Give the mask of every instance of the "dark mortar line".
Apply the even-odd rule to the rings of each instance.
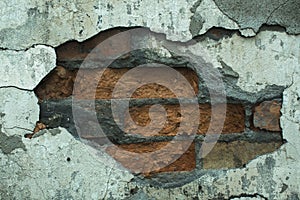
[[[194,142],[195,144],[195,159],[196,165],[195,170],[201,170],[203,167],[203,163],[201,161],[203,160],[197,155],[199,155],[201,147],[201,143],[197,141],[197,140],[196,138]]]
[[[222,173],[223,173],[228,170],[222,169],[217,170],[209,169],[205,169],[197,170],[199,169],[195,169],[191,171],[169,172],[165,172],[157,173],[153,174],[150,178],[145,177],[141,175],[134,175],[136,176],[132,179],[132,183],[133,182],[140,184],[140,185],[148,187],[148,186],[159,189],[160,188],[168,189],[182,187],[182,186],[198,179],[203,175],[218,176]],[[239,168],[235,168],[233,169],[237,169]],[[169,178],[172,177],[172,179]]]
[[[133,177],[132,182],[138,183],[140,185],[145,186],[149,186],[155,188],[165,188],[163,189],[175,188],[180,187],[193,181],[200,177],[200,173],[202,175],[201,171],[195,169],[191,171],[186,171],[166,172],[156,173],[151,175],[151,177],[145,177],[141,175],[136,174],[134,178]],[[169,178],[172,176],[172,179]]]
[[[282,140],[281,133],[277,132],[258,132],[248,131],[250,132],[239,133],[221,134],[217,141],[219,143],[226,143],[228,144],[233,142],[242,141],[252,143],[257,143],[264,144],[274,142],[282,142]],[[152,143],[159,142],[182,141],[193,141],[198,144],[201,145],[204,141],[207,143],[213,142],[215,141],[205,141],[205,139],[205,135],[199,135],[185,136],[177,135],[177,137],[173,136],[161,136],[163,135],[157,136],[145,137],[138,135],[137,136],[133,135],[127,135],[123,131],[123,136],[119,136],[117,143],[118,144],[122,145],[123,144],[129,144]],[[106,134],[108,138],[112,137],[115,135]],[[95,139],[98,137],[94,137]]]
[[[246,130],[250,130],[251,128],[252,121],[253,111],[253,107],[256,106],[251,104],[247,104],[244,106],[245,112],[245,128]]]
[[[87,105],[93,103],[96,107],[99,103],[99,105],[111,104],[112,101],[117,102],[119,102],[125,106],[125,103],[129,102],[129,106],[132,107],[139,107],[149,105],[149,106],[157,104],[166,105],[180,105],[180,103],[183,105],[196,104],[203,105],[208,104],[212,106],[215,105],[221,104],[244,105],[250,104],[252,103],[246,100],[247,99],[241,100],[231,99],[231,97],[225,101],[218,101],[218,96],[212,105],[210,100],[209,97],[205,98],[199,97],[200,96],[193,98],[161,98],[126,98],[104,99],[97,99],[93,100],[85,99],[76,99],[72,96],[67,97],[59,99],[48,99],[42,100],[42,103],[48,103],[55,102],[53,103],[63,102],[67,102],[69,101],[71,105],[74,101],[76,105]],[[270,100],[273,100],[273,98],[270,98],[262,101]],[[221,96],[220,99],[222,99]],[[197,98],[197,100],[194,99]],[[255,105],[254,102],[253,105]]]

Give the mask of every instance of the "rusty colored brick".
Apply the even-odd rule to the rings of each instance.
[[[281,102],[277,101],[278,100],[274,100],[272,101],[265,101],[261,103],[257,106],[254,109],[253,121],[253,125],[257,128],[263,129],[271,131],[281,131],[280,124],[280,116],[281,116],[280,112],[281,106]]]
[[[212,150],[203,160],[203,169],[222,169],[237,168],[242,167],[250,161],[258,156],[268,153],[270,153],[276,150],[281,146],[282,142],[260,143],[252,143],[245,141],[236,141],[229,143],[217,143]]]
[[[69,70],[59,66],[45,77],[43,81],[38,85],[35,91],[38,97],[43,100],[48,99],[59,99],[68,97],[72,95],[74,82],[76,81],[76,89],[74,92],[76,98],[81,99],[111,99],[116,84],[123,75],[131,69],[126,68],[118,69],[106,68],[108,69],[83,69],[78,72],[75,70]],[[175,98],[176,96],[172,91],[164,86],[154,83],[144,85],[138,88],[131,94],[130,89],[137,81],[134,76],[126,82],[123,82],[122,85],[124,88],[121,93],[116,93],[114,98]],[[175,69],[182,74],[189,82],[197,95],[198,90],[198,81],[197,76],[194,71],[184,68]],[[174,85],[180,92],[181,97],[188,96],[188,94],[185,90],[181,90],[182,86],[179,84]],[[148,70],[160,70],[154,67]]]
[[[152,113],[152,120],[155,120],[156,124],[150,128],[145,132],[143,128],[139,128],[138,126],[144,127],[149,125],[151,121],[150,119],[149,112],[150,105],[147,105],[139,107],[132,107],[129,112],[132,119],[135,123],[130,123],[129,116],[125,116],[125,133],[138,134],[145,136],[154,136],[163,135],[172,136],[177,135],[180,125],[183,116],[181,114],[179,105],[163,105],[165,111],[160,111]],[[239,104],[226,104],[226,116],[219,114],[223,108],[223,104],[215,105],[216,110],[216,114],[214,117],[214,123],[223,126],[222,133],[239,133],[244,131],[245,125],[245,116],[244,107]],[[211,124],[211,106],[208,104],[199,104],[200,111],[192,110],[193,107],[189,108],[189,105],[185,105],[187,109],[189,117],[190,117],[196,114],[193,112],[200,112],[200,116],[199,121],[196,125],[198,127],[189,127],[192,129],[185,130],[188,132],[195,129],[198,134],[206,134]],[[211,130],[214,134],[218,132],[212,124]],[[194,126],[196,124],[191,124],[190,126]],[[225,118],[224,125],[223,123],[224,117]],[[165,112],[167,114],[165,117]]]
[[[82,99],[94,99],[92,98],[100,99],[123,98],[174,98],[177,96],[171,90],[164,86],[160,85],[156,83],[152,83],[144,85],[138,88],[133,92],[131,92],[132,88],[135,88],[136,83],[139,81],[139,77],[130,76],[126,81],[124,81],[120,84],[122,88],[119,93],[115,91],[114,96],[112,95],[117,83],[130,69],[126,68],[118,69],[114,69],[108,68],[103,71],[101,69],[87,70],[81,70],[76,79],[78,81],[78,85],[76,86],[75,97]],[[177,71],[183,75],[187,79],[194,90],[197,95],[198,89],[198,78],[195,72],[189,69],[185,68],[176,68]],[[175,83],[178,80],[174,79],[174,86],[180,91],[180,95],[184,97],[189,97],[188,93],[184,90],[182,85]],[[159,72],[160,68],[151,67],[153,68],[147,68],[149,71],[149,73]],[[94,84],[98,83],[96,90],[97,91],[93,91]]]
[[[245,111],[243,105],[239,104],[228,104],[227,103],[225,108],[223,104],[215,104],[214,107],[215,111],[213,120],[217,125],[222,124],[223,120],[224,120],[224,124],[222,129],[222,133],[240,133],[244,131],[245,127]],[[200,107],[200,120],[198,132],[199,134],[203,134],[207,133],[207,132],[210,127],[211,132],[217,132],[217,131],[211,122],[212,120],[211,104],[201,104]],[[224,116],[222,112],[224,108],[226,109],[226,116],[225,116]]]
[[[178,141],[175,143],[172,141],[170,142],[141,143],[135,144],[125,144],[116,146],[112,146],[108,147],[106,151],[110,155],[128,169],[134,172],[141,172],[145,175],[149,175],[149,173],[171,172],[182,171],[192,171],[196,166],[195,144],[190,141]],[[142,156],[139,157],[129,154],[133,152],[138,154]],[[161,151],[156,154],[150,154],[157,151]],[[170,146],[166,146],[169,144],[174,144]],[[183,150],[186,149],[186,151]]]
[[[58,66],[48,74],[39,84],[35,89],[36,94],[40,100],[53,99],[60,99],[65,98],[71,96],[73,91],[73,87],[77,71],[76,70],[70,71],[72,70],[68,70],[61,66]]]

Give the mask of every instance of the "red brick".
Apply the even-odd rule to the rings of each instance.
[[[112,94],[115,87],[120,78],[126,74],[130,69],[126,68],[120,69],[112,69],[108,68],[104,70],[99,69],[89,70],[81,70],[76,79],[79,83],[76,91],[75,90],[76,98],[85,99],[108,99],[112,98]],[[122,94],[116,92],[114,98],[173,98],[177,97],[173,92],[164,86],[154,83],[147,84],[142,86],[138,88],[131,94],[130,89],[137,83],[138,77],[130,76],[127,81],[122,83]],[[190,84],[193,88],[197,95],[198,89],[198,80],[197,76],[195,72],[189,69],[183,68],[176,68],[176,70],[184,76],[188,80]],[[173,85],[180,91],[180,95],[184,97],[189,97],[187,91],[180,89],[184,87],[178,83]],[[149,73],[159,72],[161,68],[150,67],[146,69],[149,70]],[[93,82],[98,82],[98,87],[97,85],[96,91],[92,91]],[[99,75],[103,72],[102,76]],[[172,80],[175,82],[177,80]]]
[[[144,127],[149,125],[151,121],[150,122],[149,111],[150,105],[147,105],[139,107],[132,107],[129,112],[133,121],[136,123],[130,125],[129,116],[125,117],[125,133],[139,134],[145,136],[155,136],[162,135],[173,136],[177,134],[181,122],[182,116],[180,112],[180,105],[163,105],[166,111],[167,115],[166,121],[165,118],[164,112],[155,112],[152,120],[157,120],[157,126],[152,127],[146,132],[142,129],[138,128],[136,125]],[[245,116],[244,107],[239,104],[226,104],[226,116],[222,115],[221,111],[224,105],[222,104],[215,105],[216,113],[214,117],[214,121],[215,125],[221,124],[223,126],[222,133],[239,133],[244,131],[245,125]],[[200,111],[200,121],[196,125],[199,127],[189,127],[192,128],[185,131],[196,130],[198,134],[206,134],[211,123],[211,107],[208,103],[199,105]],[[192,117],[197,111],[192,109],[195,108],[187,104],[185,108],[186,108],[189,116],[187,117]],[[211,131],[217,133],[217,131],[212,124]],[[193,124],[187,125],[187,127],[195,125]],[[225,117],[224,126],[223,124],[224,116]]]
[[[224,124],[222,129],[222,133],[226,134],[227,133],[239,133],[244,132],[245,126],[245,113],[243,105],[239,104],[226,104],[226,114]],[[200,107],[200,120],[198,132],[200,134],[205,134],[208,130],[209,127],[212,132],[217,132],[216,128],[212,125],[211,124],[212,116],[211,109],[211,105],[207,104],[201,104]],[[213,121],[217,124],[221,124],[224,119],[223,111],[224,107],[224,104],[217,104],[213,106],[215,111]]]
[[[60,66],[58,66],[48,74],[39,84],[35,89],[36,94],[40,100],[53,99],[60,99],[65,98],[71,96],[73,91],[73,87],[77,71],[77,70],[70,71]]]
[[[71,71],[59,66],[49,74],[44,79],[35,90],[37,95],[41,99],[59,99],[71,96],[73,91],[73,86],[75,79],[77,82],[75,96],[76,98],[85,99],[108,99],[112,98],[112,93],[117,82],[124,74],[130,70],[129,68],[117,69],[106,68],[106,70],[100,69],[84,69],[77,73],[77,70]],[[132,94],[126,90],[122,90],[126,94],[115,94],[120,98],[128,97],[135,98],[176,98],[175,94],[170,90],[164,86],[154,83],[150,83],[139,88]],[[198,79],[196,73],[190,69],[182,68],[175,69],[184,76],[193,88],[197,95],[198,90]],[[137,81],[132,77],[133,79],[123,84],[129,88]],[[188,93],[184,90],[180,90],[180,95],[188,97]],[[179,84],[173,86],[179,90],[184,87]],[[92,90],[94,84],[98,84],[96,91]],[[159,70],[159,68],[154,68],[154,67],[149,70]],[[102,76],[99,75],[103,72]]]
[[[254,108],[253,123],[256,128],[258,128],[267,130],[272,131],[281,131],[280,124],[280,116],[281,116],[280,112],[281,106],[281,102],[277,101],[278,100],[274,100],[272,101],[264,101]]]

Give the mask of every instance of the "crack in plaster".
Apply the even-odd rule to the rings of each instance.
[[[0,47],[0,51],[7,51],[22,52],[26,52],[33,48],[35,48],[39,46],[44,47],[42,46],[47,47],[54,49],[56,47],[54,46],[49,45],[51,44],[39,43],[34,43],[36,44],[32,44],[32,45],[27,47],[23,49],[19,49],[7,48]],[[73,39],[69,39],[71,40],[67,40],[70,41],[75,40]],[[65,41],[60,44],[62,44],[68,41]]]
[[[103,199],[107,199],[106,198],[108,191],[109,184],[112,173],[113,168],[114,167],[110,168],[110,170],[108,174],[108,178],[107,179],[105,191]]]
[[[290,0],[286,0],[285,2],[281,4],[272,11],[271,12],[269,16],[267,18],[265,22],[268,23],[273,14],[280,8],[287,4],[289,1]]]
[[[235,200],[233,199],[238,200],[236,199],[246,197],[251,198],[258,198],[258,197],[265,200],[268,200],[268,198],[260,194],[256,193],[252,194],[242,193],[238,195],[231,196],[228,198],[223,200]]]
[[[21,87],[13,86],[0,86],[0,89],[7,89],[12,88],[17,89],[22,91],[33,92],[34,90],[35,89],[30,90],[32,89],[19,88]]]
[[[214,1],[216,0],[212,0],[221,13],[227,17],[231,20],[234,21],[238,26],[240,30],[241,28],[239,24],[238,21],[231,17],[227,14],[223,12],[220,8],[220,6]]]

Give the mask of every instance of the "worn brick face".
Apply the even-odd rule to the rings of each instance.
[[[226,116],[223,115],[222,110],[224,109],[223,104],[216,104],[215,106],[214,104],[215,114],[213,119],[215,124],[222,124],[224,117],[225,117],[224,125],[222,131],[222,133],[240,133],[244,131],[245,127],[245,113],[244,106],[240,104],[226,104]],[[198,132],[199,134],[203,134],[207,133],[209,127],[212,131],[212,132],[216,132],[214,126],[210,127],[211,122],[212,118],[212,114],[211,105],[207,104],[201,104],[200,107],[200,120]]]
[[[195,144],[188,141],[177,141],[177,143],[161,151],[156,157],[143,155],[148,153],[157,151],[165,147],[169,142],[142,143],[134,144],[128,144],[118,145],[118,149],[114,146],[112,146],[107,148],[107,152],[125,167],[132,171],[137,172],[145,172],[144,174],[146,175],[151,172],[157,173],[160,172],[188,171],[194,170],[196,166],[195,149]],[[130,154],[130,152],[138,153],[142,156],[139,158]],[[183,153],[181,151],[186,148],[188,149]],[[179,158],[174,160],[174,159],[179,156]],[[189,144],[191,146],[185,146]]]
[[[40,100],[51,99],[60,99],[65,98],[71,96],[73,91],[73,87],[77,71],[75,70],[68,70],[61,66],[57,66],[51,73],[46,76],[36,88],[35,91],[36,95],[38,96]]]
[[[76,70],[68,70],[60,66],[59,66],[51,73],[45,79],[36,89],[36,93],[40,99],[58,99],[67,97],[72,95],[74,81],[77,81],[76,89],[74,92],[76,98],[83,99],[111,99],[113,90],[114,90],[116,84],[123,75],[130,70],[129,68],[115,69],[107,68],[106,70],[98,69],[84,69],[79,72]],[[124,83],[121,84],[125,86],[121,93],[116,93],[114,97],[117,98],[174,98],[177,96],[172,91],[164,86],[154,83],[144,85],[138,88],[131,94],[130,89],[136,82],[138,77],[131,77]],[[197,95],[198,89],[198,78],[194,71],[184,68],[175,69],[188,80]],[[173,86],[177,89],[182,97],[190,97],[189,93],[182,89],[182,85],[178,84],[175,84],[177,80],[175,78]],[[159,68],[149,68],[149,73],[153,72],[159,70]],[[96,91],[93,92],[94,84],[97,84]]]
[[[79,80],[78,88],[76,88],[75,94],[76,98],[87,99],[91,99],[95,97],[97,99],[124,98],[172,98],[176,97],[174,93],[169,89],[164,86],[154,83],[150,83],[142,86],[138,88],[132,93],[130,90],[135,87],[136,82],[140,79],[140,77],[130,76],[126,76],[129,78],[119,86],[122,86],[121,93],[115,93],[113,98],[112,93],[117,83],[121,77],[125,75],[130,69],[126,68],[120,69],[113,69],[107,68],[104,72],[98,69],[92,70],[80,71],[77,80]],[[184,68],[178,68],[177,71],[186,77],[186,78],[193,87],[196,94],[198,91],[198,85],[197,76],[192,70]],[[180,91],[180,95],[190,97],[186,91],[181,89],[183,85],[175,84],[177,80],[174,78],[174,86]],[[147,71],[154,76],[159,76],[160,68],[156,68],[147,68]],[[91,90],[92,81],[98,81],[96,92]],[[103,72],[102,76],[99,75]]]
[[[243,167],[243,165],[248,163],[251,160],[260,155],[266,154],[274,151],[280,147],[282,143],[281,142],[261,143],[252,143],[245,141],[236,141],[229,143],[217,143],[212,150],[203,160],[203,169],[223,169]]]
[[[261,103],[257,106],[254,109],[253,123],[256,128],[265,129],[265,130],[274,131],[281,131],[280,124],[280,116],[281,102],[277,101],[278,100],[275,100],[271,101],[265,101]]]
[[[139,129],[135,124],[129,124],[129,115],[125,119],[125,131],[128,133],[139,134],[145,136],[151,136],[164,135],[173,136],[178,133],[178,128],[181,122],[182,116],[179,105],[164,105],[167,115],[167,119],[164,112],[155,112],[153,117],[157,122],[157,126],[152,127],[148,132],[144,132],[143,129]],[[239,133],[244,131],[244,126],[245,114],[244,109],[242,105],[230,104],[226,104],[226,117],[219,113],[223,105],[220,104],[215,106],[217,113],[214,119],[214,123],[218,124],[223,125],[223,118],[225,117],[224,125],[221,133]],[[200,116],[199,123],[195,123],[197,127],[192,127],[190,128],[195,129],[198,134],[206,134],[210,125],[211,121],[211,106],[208,104],[202,104],[198,106],[200,111],[192,110],[193,107],[189,108],[189,105],[185,105],[185,106],[189,112],[188,115],[192,116],[196,114],[193,112],[200,112]],[[139,107],[132,107],[129,112],[132,119],[138,126],[145,126],[149,125],[150,121],[149,112],[150,105],[147,105]],[[215,127],[211,127],[212,132],[217,131]]]

